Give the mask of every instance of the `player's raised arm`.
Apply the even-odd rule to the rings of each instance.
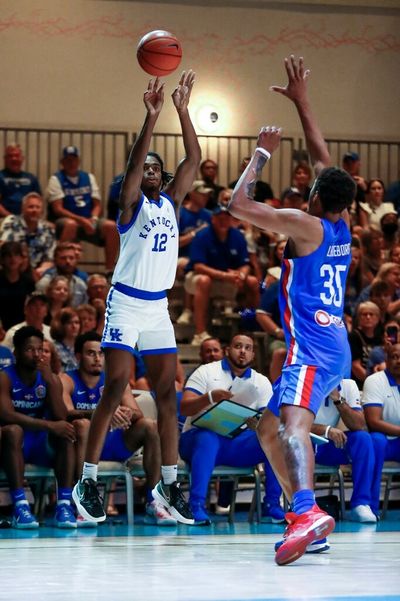
[[[143,98],[147,111],[143,127],[130,152],[121,189],[119,204],[121,211],[120,222],[123,224],[129,223],[136,205],[140,199],[141,195],[141,184],[143,176],[143,168],[148,151],[154,127],[162,108],[164,100],[164,83],[160,82],[159,77],[154,80],[150,80],[147,89],[144,94]]]
[[[304,61],[301,56],[297,61],[292,54],[289,59],[285,57],[285,66],[288,77],[288,82],[286,86],[282,87],[274,85],[270,89],[283,95],[292,101],[295,105],[299,115],[303,128],[307,146],[316,175],[318,175],[321,169],[330,165],[330,157],[329,152],[321,131],[312,112],[308,97],[307,83],[310,70],[304,67]]]
[[[311,252],[320,242],[322,238],[322,230],[319,219],[299,210],[293,209],[276,209],[267,204],[258,203],[253,200],[255,182],[260,179],[262,170],[271,155],[279,146],[281,135],[280,128],[268,126],[262,128],[258,136],[257,147],[248,165],[236,185],[230,202],[228,206],[230,212],[234,217],[247,221],[260,228],[273,232],[282,234],[296,241],[303,241],[307,246],[301,250],[305,252]]]
[[[173,102],[178,114],[181,125],[184,147],[186,155],[178,166],[174,177],[164,189],[179,206],[190,189],[197,172],[201,158],[201,151],[195,130],[191,120],[188,108],[190,97],[195,80],[195,73],[191,70],[182,73],[180,80],[172,95]]]

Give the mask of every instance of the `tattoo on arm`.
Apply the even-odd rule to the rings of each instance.
[[[254,197],[256,182],[260,179],[262,170],[264,166],[268,159],[263,155],[258,152],[255,158],[255,164],[251,170],[254,174],[254,178],[250,180],[246,183],[246,193],[247,197],[253,199]]]

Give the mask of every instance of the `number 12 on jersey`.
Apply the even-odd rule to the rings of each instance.
[[[154,237],[154,244],[151,250],[154,252],[162,252],[166,251],[166,245],[168,237],[165,233],[160,234],[156,233]]]

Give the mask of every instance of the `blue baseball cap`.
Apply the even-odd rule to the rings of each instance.
[[[74,156],[78,157],[80,156],[79,149],[75,146],[70,145],[63,148],[62,154],[62,158],[66,158],[69,156]]]
[[[349,152],[346,152],[343,157],[343,161],[351,161],[355,162],[360,160],[359,154],[355,152]]]

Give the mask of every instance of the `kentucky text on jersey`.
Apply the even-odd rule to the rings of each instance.
[[[151,219],[148,223],[143,225],[142,230],[139,234],[139,237],[146,239],[148,234],[151,230],[159,225],[163,226],[171,232],[171,237],[174,238],[176,237],[176,232],[174,232],[174,225],[171,220],[164,217],[159,216],[154,219]]]
[[[347,244],[337,245],[333,245],[329,246],[327,254],[327,257],[331,257],[340,256],[350,255],[351,251],[351,244],[349,243]]]

